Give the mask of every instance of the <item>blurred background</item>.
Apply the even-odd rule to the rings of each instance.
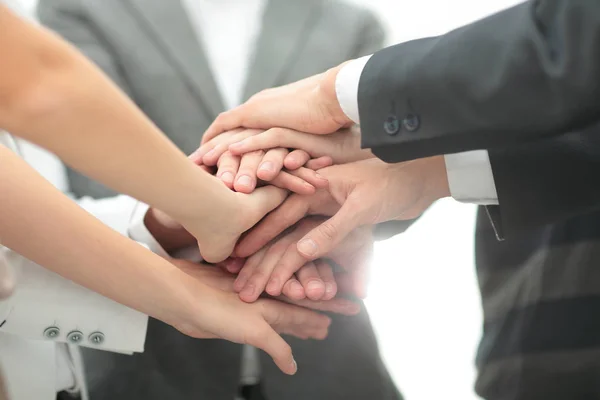
[[[380,342],[380,348],[394,378],[407,400],[455,399],[470,400],[478,398],[472,390],[475,374],[474,357],[481,330],[481,312],[473,259],[473,250],[475,207],[458,203],[452,200],[437,202],[407,233],[377,245],[375,254],[371,287],[367,302]],[[520,2],[516,0],[393,0],[347,0],[374,9],[388,28],[388,44],[440,34]],[[21,0],[32,9],[37,0]]]

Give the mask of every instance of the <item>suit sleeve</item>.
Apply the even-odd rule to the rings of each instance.
[[[593,124],[600,116],[598,96],[600,84],[600,2],[585,0],[538,0],[527,2],[439,37],[416,40],[384,49],[371,57],[361,75],[358,99],[363,144],[384,161],[393,162],[470,150],[507,146],[581,129]]]
[[[498,237],[509,236],[519,231],[561,221],[579,214],[584,214],[600,209],[600,187],[597,183],[600,175],[600,123],[580,131],[505,149],[490,150],[489,154],[499,199],[499,206],[488,206],[487,210]]]

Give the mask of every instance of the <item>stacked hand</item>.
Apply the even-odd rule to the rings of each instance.
[[[176,309],[165,309],[163,320],[169,323],[183,333],[196,338],[221,338],[238,343],[249,344],[261,349],[268,353],[283,372],[292,374],[297,371],[290,347],[277,333],[281,333],[293,335],[303,339],[324,339],[327,335],[330,319],[326,316],[310,310],[307,308],[350,315],[356,314],[359,310],[357,305],[347,300],[339,299],[326,302],[315,302],[307,300],[295,300],[281,297],[277,300],[261,299],[252,304],[241,302],[233,290],[234,276],[216,267],[177,260],[172,260],[178,268],[174,270],[173,280],[177,285],[177,292],[183,306]]]
[[[326,179],[328,185],[309,195],[297,191],[266,217],[241,240],[236,249],[236,256],[250,257],[242,268],[234,289],[240,291],[240,297],[246,301],[254,301],[263,290],[272,295],[284,293],[293,298],[303,295],[313,299],[326,298],[328,285],[332,288],[331,273],[327,272],[319,260],[313,265],[305,263],[342,253],[344,239],[359,228],[395,219],[414,219],[436,200],[449,195],[449,191],[443,156],[390,165],[374,158],[369,151],[360,149],[360,131],[356,128],[331,131],[351,122],[342,118],[332,105],[332,98],[325,95],[324,82],[328,81],[327,74],[284,87],[268,90],[254,97],[247,103],[219,117],[207,132],[203,144],[196,153],[199,160],[216,163],[219,157],[238,157],[258,151],[271,151],[279,148],[301,150],[314,160],[328,157],[335,164],[318,170],[318,175]],[[355,293],[364,294],[364,269],[337,263],[348,272]],[[271,245],[265,256],[260,248],[308,215],[327,216],[331,218],[309,224],[302,222]],[[267,130],[245,130],[243,135],[220,134],[223,129],[237,128],[238,124]],[[301,127],[312,133],[302,133],[290,129]],[[274,112],[277,104],[280,111]],[[263,262],[254,261],[259,257]]]
[[[327,334],[329,318],[307,309],[352,315],[360,311],[359,305],[348,300],[335,297],[335,290],[327,296],[305,296],[294,291],[294,280],[290,280],[286,287],[290,288],[272,299],[258,298],[262,289],[252,300],[252,304],[243,303],[234,292],[234,287],[239,286],[234,276],[224,269],[237,274],[243,264],[241,259],[228,259],[220,268],[192,264],[184,261],[174,261],[185,274],[180,274],[173,280],[182,285],[181,296],[188,299],[177,313],[170,312],[163,319],[184,333],[197,338],[210,338],[217,337],[240,343],[247,343],[262,349],[271,355],[276,363],[284,372],[292,374],[296,369],[290,348],[277,333],[286,333],[305,339],[323,339]],[[283,201],[286,191],[270,186],[252,191],[253,188],[243,188],[251,194],[235,193],[227,188],[228,193],[238,196],[241,201],[245,201],[246,207],[241,209],[240,220],[230,228],[233,233],[229,239],[231,249],[242,232],[253,226],[265,214]],[[196,238],[182,225],[160,210],[150,209],[145,218],[146,225],[153,235],[168,252],[195,244]],[[331,267],[320,262],[318,268],[312,263],[299,267],[298,275],[304,280],[319,272],[325,277],[331,277],[329,281],[334,282]],[[226,171],[234,175],[247,174],[252,177],[256,177],[256,167],[250,168],[242,161],[248,156],[242,155],[236,167]],[[269,248],[264,248],[248,259],[248,263],[261,264]],[[269,190],[275,194],[274,198],[257,199],[256,194]],[[298,163],[304,164],[308,156],[296,151],[285,156],[306,158]],[[288,173],[282,170],[284,160],[276,163],[277,175]],[[326,165],[332,162],[325,159],[311,161],[316,165]],[[223,234],[215,234],[213,241],[224,240]],[[206,240],[198,240],[200,246],[206,246]],[[210,173],[210,168],[203,164],[201,168]],[[296,166],[292,171],[300,170],[300,166]],[[314,187],[308,193],[316,193]]]
[[[202,330],[198,333],[181,324],[181,331],[207,336],[214,335],[241,342],[259,343],[259,338],[276,334],[270,326],[275,319],[285,324],[274,329],[304,337],[317,337],[321,328],[300,328],[291,321],[318,322],[288,305],[261,298],[266,294],[288,302],[312,302],[329,307],[342,300],[334,298],[339,293],[364,297],[368,261],[372,246],[371,228],[373,224],[395,219],[412,219],[419,215],[434,201],[449,194],[444,161],[442,156],[391,165],[385,164],[360,147],[360,132],[357,128],[345,129],[352,125],[339,106],[334,88],[337,69],[290,85],[260,93],[241,106],[220,116],[205,134],[202,145],[191,157],[195,163],[213,171],[238,201],[241,213],[235,214],[230,232],[222,233],[223,227],[211,240],[204,236],[199,240],[204,258],[212,252],[210,261],[221,261],[235,249],[235,256],[222,264],[222,268],[239,276],[227,282],[227,298],[223,297],[218,304],[231,304],[231,309],[210,315],[223,330]],[[260,343],[271,354],[282,369],[290,368],[289,352],[282,341],[274,337],[271,343],[276,343],[277,350]],[[248,307],[267,305],[275,314],[261,314],[258,308],[247,308],[243,315],[238,313],[245,308],[239,299],[229,300],[235,290]],[[229,331],[229,321],[248,321],[249,330]],[[149,218],[164,219],[158,211]]]

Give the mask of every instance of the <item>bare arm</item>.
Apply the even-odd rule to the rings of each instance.
[[[123,304],[161,319],[166,317],[156,305],[167,309],[173,307],[168,278],[175,269],[170,263],[148,251],[140,245],[120,235],[89,215],[48,183],[21,159],[5,147],[0,146],[0,243],[62,276]],[[131,295],[134,281],[136,293]]]
[[[197,338],[221,338],[240,343],[248,343],[261,348],[273,356],[275,361],[284,372],[293,374],[296,370],[290,347],[276,334],[276,330],[301,337],[320,338],[326,336],[329,318],[305,309],[265,299],[261,304],[247,304],[240,301],[235,293],[211,287],[204,277],[177,267],[136,243],[112,230],[80,208],[57,190],[10,150],[0,145],[0,243],[64,277],[114,300],[172,325],[184,333]]]
[[[91,63],[69,45],[47,30],[21,20],[5,7],[0,4],[0,54],[7,55],[0,58],[0,127],[52,151],[74,168],[116,190],[130,195],[166,212],[182,223],[200,242],[204,258],[210,261],[219,261],[228,256],[237,235],[251,226],[277,204],[265,208],[264,197],[273,198],[274,188],[267,188],[269,196],[261,195],[261,200],[252,194],[246,198],[233,193],[218,180],[195,166],[147,119],[139,109]],[[256,221],[241,221],[241,209],[248,206],[257,210]],[[226,240],[218,240],[219,232],[227,236]],[[253,204],[239,204],[250,200],[253,195]],[[215,243],[227,242],[225,246],[218,247]]]

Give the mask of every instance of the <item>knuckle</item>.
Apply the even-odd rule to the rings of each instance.
[[[322,236],[326,239],[328,240],[332,240],[337,237],[338,232],[336,227],[330,222],[326,221],[319,227],[319,231]]]

